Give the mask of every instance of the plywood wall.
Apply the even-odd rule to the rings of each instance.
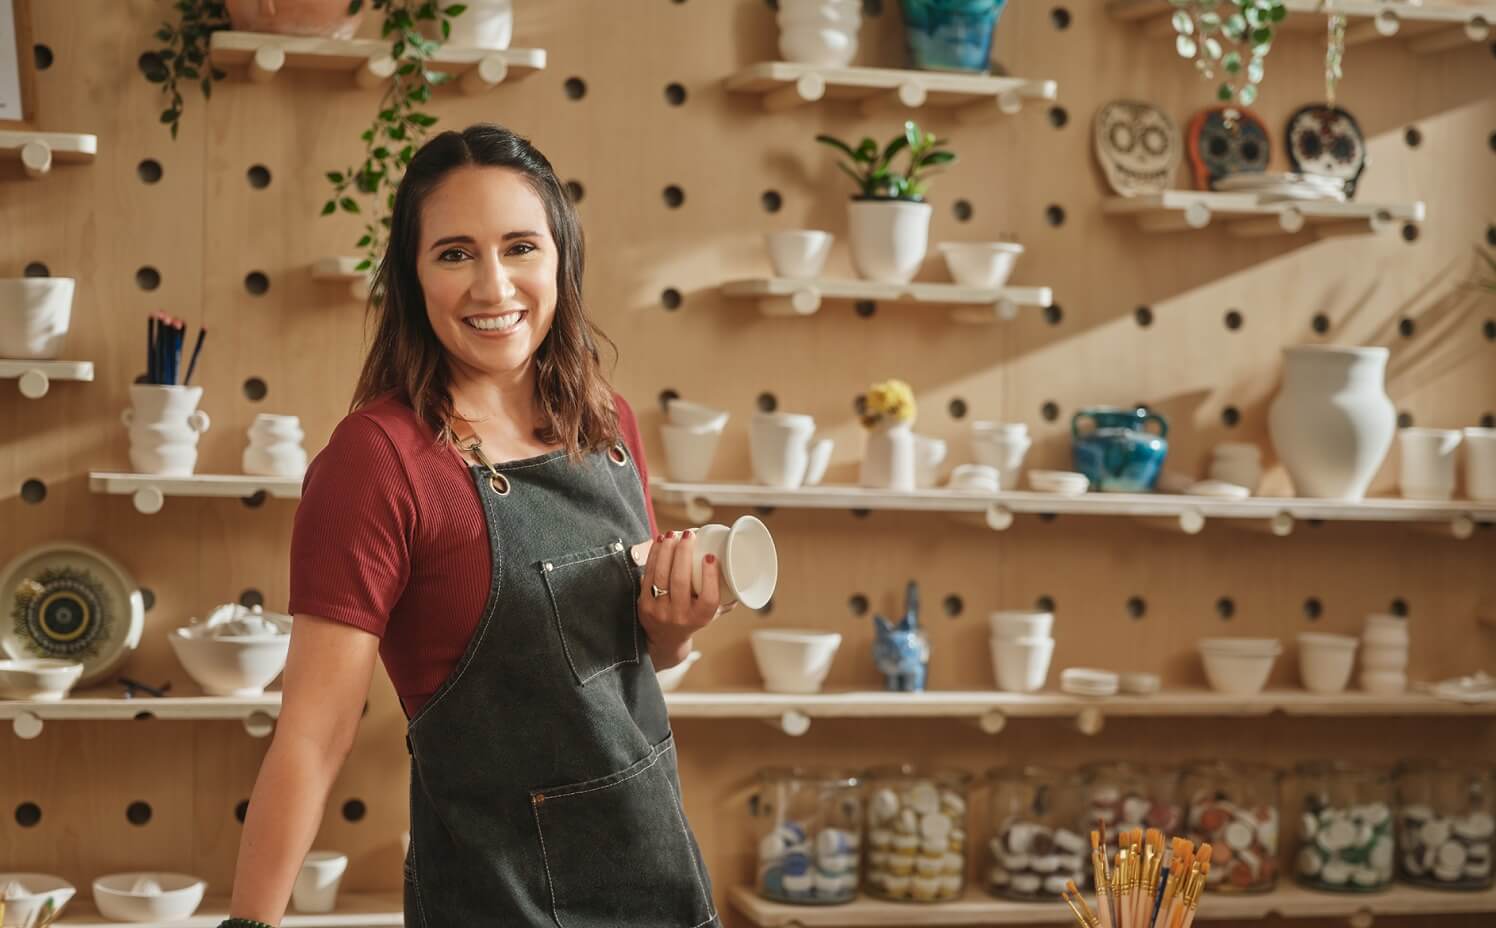
[[[1482,44],[1420,59],[1393,41],[1353,48],[1340,94],[1372,140],[1360,197],[1429,204],[1419,237],[1233,239],[1218,230],[1158,237],[1100,213],[1104,185],[1091,160],[1090,116],[1118,96],[1156,101],[1183,124],[1209,93],[1161,39],[1108,19],[1099,0],[1070,0],[1068,28],[1056,28],[1055,4],[1016,0],[999,27],[997,55],[1011,73],[1059,81],[1058,105],[970,129],[933,114],[926,125],[950,136],[962,160],[934,185],[932,240],[1014,238],[1028,246],[1014,281],[1054,287],[1056,310],[981,329],[955,327],[919,310],[880,306],[869,318],[834,303],[809,320],[766,319],[715,294],[722,280],[768,271],[759,235],[775,228],[845,228],[846,185],[813,135],[890,135],[898,119],[865,120],[845,106],[815,106],[771,116],[720,88],[733,68],[776,57],[773,12],[760,0],[522,1],[515,45],[548,49],[547,71],[480,97],[442,96],[442,126],[497,120],[533,137],[565,179],[579,182],[589,247],[588,303],[621,348],[614,381],[639,410],[651,457],[659,462],[657,397],[668,389],[733,411],[714,477],[747,477],[745,421],[765,393],[782,409],[813,414],[839,441],[829,482],[852,480],[861,444],[852,401],[871,381],[902,376],[918,390],[920,431],[950,439],[955,464],[968,459],[955,399],[967,417],[1027,420],[1036,437],[1031,464],[1065,465],[1069,416],[1082,405],[1146,402],[1171,417],[1171,467],[1197,473],[1217,440],[1266,440],[1266,409],[1277,388],[1280,347],[1305,341],[1390,346],[1390,394],[1418,425],[1467,426],[1496,411],[1496,344],[1481,331],[1496,309],[1457,287],[1496,216],[1494,50]],[[0,390],[0,561],[43,541],[71,539],[107,550],[155,595],[132,675],[192,690],[163,640],[166,630],[253,590],[273,609],[286,606],[291,504],[173,499],[154,517],[86,489],[89,469],[126,469],[126,441],[116,416],[142,363],[140,331],[145,314],[161,308],[213,332],[198,374],[215,427],[203,438],[200,472],[236,472],[247,426],[260,411],[300,414],[315,451],[344,412],[364,345],[361,307],[309,273],[317,257],[351,252],[356,220],[317,217],[329,171],[355,159],[375,98],[337,77],[289,74],[269,84],[224,83],[209,104],[192,95],[177,142],[155,119],[161,105],[135,63],[170,5],[164,0],[33,0],[35,37],[55,58],[37,77],[39,127],[99,135],[98,161],[28,184],[13,165],[0,167],[0,276],[19,276],[32,262],[79,281],[69,355],[96,362],[95,384],[59,384],[39,403]],[[784,557],[780,590],[769,615],[734,613],[703,636],[687,688],[757,686],[747,635],[754,626],[836,628],[847,636],[828,685],[874,687],[870,619],[848,608],[858,593],[885,614],[898,609],[906,579],[920,580],[933,639],[932,688],[989,687],[984,613],[1052,598],[1058,615],[1056,664],[1159,670],[1170,684],[1203,684],[1190,645],[1209,632],[1287,636],[1308,628],[1347,632],[1399,599],[1410,614],[1414,678],[1438,678],[1496,665],[1496,642],[1473,619],[1496,604],[1492,531],[1462,543],[1383,526],[1323,525],[1280,539],[1212,526],[1193,539],[1110,520],[1024,518],[1001,536],[931,517],[776,512],[767,517]],[[1491,722],[1265,720],[1113,723],[1092,739],[1056,722],[1015,722],[996,739],[958,723],[819,722],[798,741],[755,722],[678,722],[687,809],[704,843],[724,910],[727,888],[750,878],[752,845],[742,794],[760,764],[933,760],[977,770],[1014,759],[1074,763],[1113,758],[1259,757],[1283,764],[1324,755],[1387,763],[1415,754],[1490,760],[1496,748]],[[265,748],[233,723],[52,724],[36,742],[0,741],[0,868],[55,871],[80,884],[125,866],[191,870],[227,893],[240,829],[235,819]],[[352,759],[335,785],[318,845],[350,852],[349,889],[395,891],[408,783],[400,713],[381,675]],[[1260,113],[1276,134],[1293,108],[1323,98],[1320,39],[1313,32],[1282,39],[1270,56]],[[895,2],[865,25],[860,64],[899,64],[903,58]],[[18,488],[29,478],[46,483],[45,501],[23,503]],[[21,828],[12,811],[24,802],[41,808],[40,823]],[[148,825],[130,825],[125,809],[139,800],[152,806]],[[1374,492],[1395,491],[1395,464],[1387,464]],[[137,285],[142,267],[160,273],[155,290]],[[139,178],[147,159],[162,167],[159,183]],[[260,296],[244,284],[257,271],[270,281]],[[259,402],[244,393],[251,377],[268,387]],[[666,206],[666,186],[685,192],[679,209]],[[255,166],[270,171],[266,188],[248,182]],[[682,106],[666,101],[673,82],[687,91]],[[851,272],[840,242],[831,269]],[[1323,605],[1317,622],[1304,617],[1311,596]],[[1286,660],[1273,682],[1295,684]],[[935,258],[922,277],[945,279]]]

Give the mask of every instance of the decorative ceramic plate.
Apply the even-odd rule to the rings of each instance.
[[[96,681],[110,673],[139,644],[144,624],[144,600],[134,580],[114,560],[86,546],[63,543],[42,545],[20,555],[0,571],[0,603],[5,611],[0,617],[0,648],[10,659],[51,658],[81,662],[84,669],[78,685]]]
[[[1162,192],[1170,187],[1182,155],[1182,141],[1175,123],[1163,110],[1148,103],[1126,100],[1108,102],[1097,111],[1093,126],[1094,151],[1110,185],[1118,195],[1127,196]]]
[[[1255,114],[1245,108],[1223,106],[1204,109],[1193,117],[1187,130],[1187,145],[1192,175],[1196,190],[1213,190],[1217,181],[1235,174],[1265,172],[1270,159],[1270,145],[1266,126]],[[1233,117],[1228,124],[1228,113]]]
[[[1353,196],[1359,178],[1367,163],[1367,145],[1355,117],[1342,108],[1317,105],[1303,106],[1289,117],[1285,131],[1285,145],[1293,169],[1304,174],[1329,176],[1342,181],[1347,196]]]

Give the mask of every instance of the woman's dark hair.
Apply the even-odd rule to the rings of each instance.
[[[444,349],[431,326],[415,264],[420,253],[421,212],[426,199],[454,169],[470,166],[507,168],[521,173],[544,205],[551,235],[558,250],[557,302],[551,327],[534,354],[537,378],[537,405],[542,419],[534,435],[548,444],[562,444],[572,456],[617,442],[619,425],[610,387],[603,374],[596,339],[613,344],[588,316],[582,300],[583,240],[580,224],[570,201],[547,159],[524,138],[494,124],[477,124],[460,131],[446,131],[432,138],[415,153],[398,187],[390,219],[389,245],[374,275],[368,312],[376,328],[350,406],[355,410],[392,391],[444,440],[452,440],[447,425],[455,416]]]

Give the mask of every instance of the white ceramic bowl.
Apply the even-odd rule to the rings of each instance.
[[[990,613],[989,618],[990,637],[994,639],[1042,638],[1051,637],[1054,617],[1052,612],[1036,610],[1001,610]]]
[[[791,24],[781,26],[778,44],[779,50],[785,61],[824,67],[844,67],[851,63],[856,54],[858,46],[856,31],[841,27],[812,24]]]
[[[670,400],[667,405],[667,416],[670,424],[683,427],[713,429],[719,432],[723,430],[730,417],[728,412],[702,404],[676,398]]]
[[[100,915],[110,920],[132,922],[152,922],[182,920],[191,917],[201,903],[207,884],[197,877],[174,873],[120,873],[101,877],[93,881],[93,898]],[[141,881],[149,879],[159,885],[161,893],[143,893],[134,891]]]
[[[1002,242],[943,242],[938,245],[952,277],[959,285],[972,288],[996,290],[1005,286],[1017,259],[1024,249],[1021,244]]]
[[[1202,640],[1200,649],[1207,679],[1212,689],[1221,692],[1236,695],[1254,695],[1261,692],[1270,675],[1278,652],[1257,653],[1230,648],[1222,649],[1208,649]]]
[[[767,692],[807,694],[818,692],[828,673],[843,637],[839,634],[791,630],[760,630],[752,631],[750,644]]]
[[[693,664],[701,658],[701,652],[697,650],[692,650],[685,660],[673,667],[663,670],[658,670],[656,674],[658,682],[662,691],[669,692],[676,690]]]
[[[1407,677],[1405,673],[1397,671],[1368,671],[1363,669],[1360,675],[1360,683],[1363,690],[1371,693],[1388,695],[1402,693],[1407,689]]]
[[[661,424],[661,435],[665,450],[665,469],[668,476],[675,481],[692,483],[703,482],[707,480],[722,433],[720,427],[675,425],[667,422]]]
[[[1306,689],[1321,693],[1336,693],[1345,690],[1349,682],[1355,663],[1355,654],[1359,639],[1352,636],[1312,633],[1302,633],[1298,636],[1300,676]]]
[[[17,897],[4,900],[4,916],[2,924],[6,928],[25,928],[40,923],[40,913],[50,902],[53,914],[49,918],[60,915],[76,892],[76,887],[59,877],[37,873],[14,872],[10,873],[0,873],[0,895],[12,884],[18,884],[21,891]]]
[[[1240,654],[1254,656],[1276,656],[1281,653],[1282,647],[1281,640],[1273,638],[1225,637],[1201,638],[1198,645],[1202,651],[1211,651],[1219,653]]]
[[[1119,674],[1119,687],[1122,692],[1134,695],[1152,695],[1158,693],[1162,687],[1161,678],[1158,674],[1149,672],[1124,672]]]
[[[771,264],[777,276],[802,280],[819,278],[830,253],[833,237],[829,232],[815,230],[789,230],[766,233],[765,238]]]
[[[1054,639],[1050,637],[1029,637],[1010,639],[990,639],[989,643],[997,687],[1002,691],[1024,693],[1033,692],[1043,688],[1053,653]]]
[[[76,683],[82,674],[83,664],[76,662],[57,659],[23,659],[19,660],[0,660],[0,699],[32,699],[40,701],[58,701],[63,699]]]
[[[290,635],[249,637],[191,638],[186,636],[182,628],[168,634],[168,639],[179,660],[187,672],[209,695],[241,697],[262,695],[265,687],[281,673],[286,663],[290,639]]]
[[[0,279],[0,358],[15,359],[55,359],[61,355],[69,328],[75,281],[72,277]]]

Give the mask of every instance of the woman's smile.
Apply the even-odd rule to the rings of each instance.
[[[466,316],[463,321],[471,328],[476,330],[486,337],[502,337],[514,334],[528,315],[528,310],[514,310],[501,313],[485,313]]]

